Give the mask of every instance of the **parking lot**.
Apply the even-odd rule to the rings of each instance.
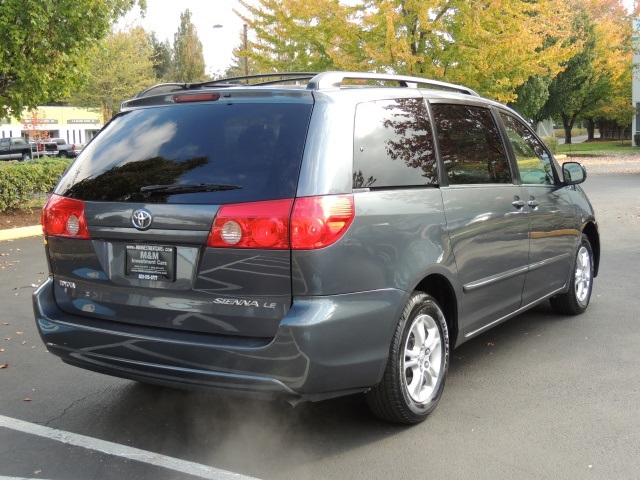
[[[376,421],[358,396],[296,407],[146,386],[69,367],[48,353],[37,335],[30,302],[33,289],[46,278],[47,267],[40,237],[0,242],[0,367],[0,408],[0,477],[59,479],[172,479],[179,478],[344,479],[399,478],[640,479],[640,329],[638,319],[640,308],[640,174],[596,173],[583,184],[597,212],[602,240],[601,267],[588,311],[579,317],[558,317],[546,303],[507,322],[453,351],[447,384],[440,405],[424,423],[409,428]]]

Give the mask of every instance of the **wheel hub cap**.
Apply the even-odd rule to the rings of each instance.
[[[591,259],[588,251],[583,245],[578,252],[576,260],[576,268],[574,277],[575,279],[575,290],[577,301],[584,302],[588,297],[591,284]]]
[[[443,365],[442,358],[442,344],[440,332],[437,326],[437,321],[429,315],[424,314],[416,316],[412,324],[405,345],[404,351],[403,372],[407,392],[411,399],[418,403],[423,403],[429,400],[436,388],[438,380],[442,374]]]

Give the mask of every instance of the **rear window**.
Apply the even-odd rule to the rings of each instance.
[[[219,104],[176,105],[129,111],[118,116],[107,125],[85,149],[60,182],[54,193],[87,201],[130,201],[164,203],[220,204],[294,197],[312,104],[293,103]],[[220,191],[210,191],[152,194],[140,192],[142,188],[157,185],[178,185],[182,187],[202,184],[241,187]]]

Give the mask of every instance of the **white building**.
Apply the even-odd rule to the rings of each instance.
[[[63,138],[69,143],[87,143],[102,127],[99,113],[85,109],[63,106],[43,106],[36,109],[36,120],[31,112],[25,111],[24,118],[20,121],[13,119],[0,119],[0,138],[15,137],[22,137],[30,139],[35,131],[41,132],[45,131],[49,133],[49,138]]]

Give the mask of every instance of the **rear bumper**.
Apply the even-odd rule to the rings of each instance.
[[[365,390],[375,385],[382,377],[389,352],[390,340],[407,293],[399,290],[382,290],[324,297],[296,297],[291,309],[282,321],[273,339],[237,337],[186,332],[118,323],[69,314],[59,309],[53,295],[53,283],[50,277],[33,295],[33,304],[38,330],[49,351],[67,363],[87,369],[125,378],[180,388],[233,391],[245,394],[295,399],[318,400]]]

